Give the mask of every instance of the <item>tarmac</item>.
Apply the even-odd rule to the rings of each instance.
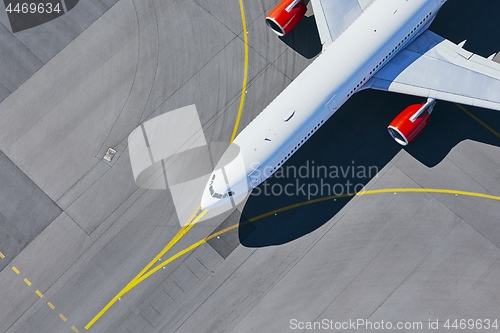
[[[134,181],[127,144],[128,135],[147,120],[195,103],[207,142],[229,142],[239,109],[243,89],[245,100],[239,131],[263,110],[322,50],[311,12],[289,36],[279,39],[265,26],[264,17],[277,0],[243,1],[246,25],[243,29],[240,2],[217,0],[129,0],[109,1],[85,0],[63,15],[41,25],[14,33],[6,13],[0,14],[1,71],[0,94],[0,332],[84,332],[163,332],[312,332],[321,330],[292,328],[294,323],[367,319],[372,322],[422,322],[422,332],[430,332],[429,323],[438,320],[442,328],[448,319],[497,319],[500,302],[500,180],[500,113],[438,101],[430,125],[411,145],[403,149],[389,137],[385,127],[404,108],[423,99],[368,90],[356,94],[284,165],[298,167],[314,161],[315,165],[346,167],[354,165],[376,168],[379,172],[362,178],[357,175],[341,178],[363,184],[369,194],[309,201],[303,196],[251,196],[243,207],[195,225],[157,262],[164,262],[187,247],[198,244],[131,289],[104,312],[100,311],[173,239],[180,227],[170,191],[140,189]],[[465,0],[448,1],[430,29],[457,44],[467,38],[465,49],[486,57],[500,50],[500,32],[494,0],[484,0],[480,6]],[[248,84],[243,86],[245,50],[245,33],[248,39]],[[118,151],[111,162],[102,160],[109,146]],[[292,178],[270,179],[270,185],[287,183]],[[349,327],[330,331],[375,331]]]

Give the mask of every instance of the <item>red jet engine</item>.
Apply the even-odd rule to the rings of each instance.
[[[426,126],[429,122],[431,113],[436,102],[435,99],[429,98],[425,104],[415,104],[408,107],[393,120],[388,127],[389,135],[398,143],[404,146],[408,145],[411,141],[415,139]]]
[[[298,23],[302,19],[306,12],[307,8],[303,0],[283,0],[270,12],[266,18],[266,23],[272,31],[276,33],[279,36],[283,36],[290,32]]]

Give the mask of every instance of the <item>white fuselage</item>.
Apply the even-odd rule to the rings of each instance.
[[[445,1],[441,0],[375,0],[357,19],[264,110],[237,136],[233,143],[239,147],[239,163],[229,163],[224,166],[224,176],[219,169],[213,172],[221,176],[215,178],[219,182],[225,180],[225,184],[219,183],[217,187],[223,192],[231,190],[235,196],[244,195],[273,174],[330,117],[356,92],[363,89],[364,84],[395,55],[419,35],[426,30]],[[202,200],[202,207],[206,208],[219,205],[220,198],[207,198],[208,185]]]

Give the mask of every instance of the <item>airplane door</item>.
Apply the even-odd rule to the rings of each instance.
[[[330,113],[330,116],[334,114],[338,109],[338,104],[336,99],[336,95],[334,95],[329,101],[327,105]]]

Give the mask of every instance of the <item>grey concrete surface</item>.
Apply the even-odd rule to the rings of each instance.
[[[0,12],[0,22],[3,26],[7,28],[11,31],[10,23],[7,12],[3,10],[1,11]]]
[[[4,25],[0,25],[0,42],[2,46],[1,60],[2,58],[1,77],[1,84],[4,90],[9,92],[9,94],[12,92],[43,65],[43,62],[39,59],[21,42]],[[2,100],[9,95],[7,94],[0,96]]]
[[[243,76],[243,31],[238,1],[162,1],[114,0],[80,2],[73,10],[53,21],[13,36],[6,27],[3,39],[21,44],[8,51],[24,60],[10,59],[15,70],[2,75],[0,94],[8,95],[0,105],[1,180],[22,184],[0,189],[1,252],[7,257],[0,260],[0,332],[71,332],[72,325],[82,333],[86,324],[161,251],[180,228],[170,191],[146,190],[135,186],[128,155],[126,136],[146,119],[195,103],[208,141],[229,141],[239,107]],[[367,318],[374,321],[424,321],[451,318],[495,318],[499,304],[498,271],[500,236],[499,201],[455,195],[451,193],[390,193],[353,197],[304,205],[246,224],[248,220],[263,213],[302,201],[301,197],[251,197],[241,209],[208,219],[193,227],[158,263],[217,231],[239,224],[238,228],[210,240],[164,267],[120,298],[88,331],[95,332],[288,332],[292,318],[304,321]],[[381,171],[374,177],[359,180],[367,189],[408,188],[439,188],[500,195],[500,139],[452,104],[439,102],[430,125],[412,145],[402,150],[388,135],[385,127],[400,111],[420,98],[370,91],[359,92],[286,163],[298,167],[309,161],[324,165],[374,165]],[[313,60],[315,47],[300,40],[314,35],[307,22],[290,39],[279,39],[264,26],[263,17],[277,0],[244,1],[249,39],[249,73],[240,131]],[[493,0],[481,7],[459,0],[447,4],[431,29],[456,42],[468,38],[471,51],[487,56],[500,48],[489,36],[498,36]],[[500,113],[472,108],[468,109],[499,132]],[[19,255],[21,248],[3,241],[23,237],[23,231],[35,238]],[[28,227],[27,219],[41,215],[48,226],[43,230]],[[111,163],[101,160],[108,146],[118,151]],[[12,215],[26,228],[21,232],[11,225]],[[58,36],[51,42],[36,38],[54,32]],[[12,200],[29,206],[28,210],[16,211]],[[52,216],[47,207],[57,207]],[[42,200],[41,213],[35,210]]]
[[[0,84],[11,93],[58,53],[113,5],[118,1],[116,0],[101,1],[97,0],[80,1],[71,11],[51,21],[20,32],[12,33],[11,25],[5,11],[4,2],[0,3],[1,12],[0,17],[0,42],[2,49],[0,56],[2,63],[0,78]],[[0,101],[9,96],[0,90]]]
[[[208,238],[210,238],[207,242],[222,258],[226,259],[240,244],[237,230],[235,229],[225,232],[220,235],[214,236],[224,230],[238,224],[242,218],[240,210],[235,209],[231,214],[231,215],[220,224]],[[246,223],[250,223],[248,219]]]
[[[4,154],[0,152],[0,237],[1,251],[8,259],[0,260],[0,269],[4,269],[12,259],[15,257],[33,240],[61,213],[61,209],[39,188]]]

